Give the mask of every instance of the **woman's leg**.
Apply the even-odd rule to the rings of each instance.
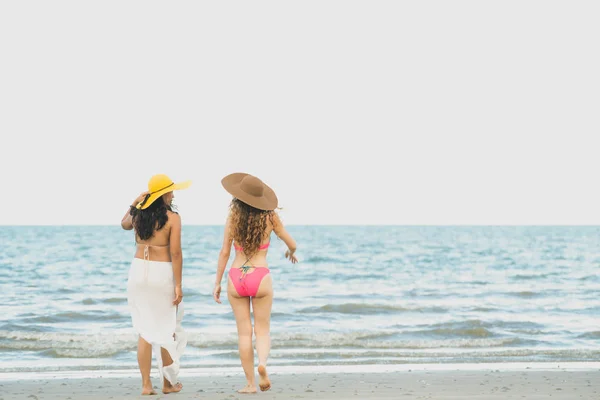
[[[228,299],[231,305],[236,321],[238,333],[238,346],[241,363],[247,380],[247,386],[239,391],[241,393],[256,393],[256,388],[254,370],[254,352],[252,344],[252,326],[250,312],[250,301],[249,297],[240,297],[235,290],[233,285],[230,281],[228,284]]]
[[[182,390],[182,384],[178,383],[173,386],[165,376],[163,379],[163,393],[167,394],[168,393],[178,392]],[[163,366],[166,367],[172,364],[173,361],[169,353],[166,349],[161,347],[161,357],[163,362]]]
[[[142,378],[142,395],[152,395],[157,393],[153,389],[150,377],[152,356],[152,348],[151,344],[146,341],[140,336],[138,339],[138,348],[137,353],[138,363],[140,370]]]
[[[270,390],[271,384],[266,369],[267,361],[270,351],[271,344],[270,341],[270,321],[273,298],[273,291],[271,274],[267,274],[261,281],[257,294],[252,300],[252,307],[254,315],[254,330],[256,337],[256,348],[259,360],[258,373],[259,371],[259,386],[262,391]]]

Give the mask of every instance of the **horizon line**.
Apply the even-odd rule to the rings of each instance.
[[[321,226],[326,227],[356,227],[373,226],[377,227],[381,226],[392,227],[600,227],[600,223],[596,224],[561,224],[553,223],[541,224],[537,223],[533,224],[523,223],[522,224],[512,223],[501,224],[495,223],[479,223],[475,224],[471,223],[417,223],[403,224],[359,223],[350,223],[346,224],[332,223],[293,224],[287,223],[286,227],[294,226],[305,227]],[[4,224],[0,223],[0,228],[5,227],[114,227],[120,227],[120,224],[100,224],[96,223],[84,224]],[[225,224],[217,223],[219,224],[183,224],[183,226],[208,227],[221,227]]]

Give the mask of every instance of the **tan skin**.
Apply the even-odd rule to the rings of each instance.
[[[267,361],[270,350],[270,321],[273,298],[272,274],[267,274],[261,282],[256,296],[252,298],[240,296],[228,276],[227,295],[235,317],[238,333],[238,345],[241,362],[248,384],[237,392],[242,393],[257,393],[254,370],[254,352],[252,346],[252,337],[253,331],[256,336],[256,349],[259,360],[258,370],[259,374],[259,386],[262,391],[270,389],[271,385],[266,369]],[[267,217],[267,228],[263,235],[262,245],[268,243],[271,233],[273,232],[289,247],[284,256],[294,264],[299,262],[294,254],[296,250],[296,242],[284,227],[276,212],[273,216],[274,225]],[[218,261],[215,285],[213,296],[216,302],[220,304],[221,282],[230,255],[233,242],[232,232],[230,219],[226,222],[223,242]],[[235,257],[230,268],[240,268],[243,264],[267,267],[267,249],[259,251],[249,259],[243,251],[236,251]],[[250,307],[251,302],[254,315],[254,330],[253,328]],[[255,269],[250,269],[247,273],[252,273]]]
[[[176,213],[167,211],[168,219],[167,223],[148,240],[141,240],[136,234],[136,240],[138,244],[134,258],[144,259],[144,245],[161,246],[170,246],[168,247],[149,247],[150,260],[172,262],[175,282],[175,290],[173,304],[178,305],[183,299],[182,284],[182,267],[183,263],[181,245],[181,217]],[[150,377],[152,357],[152,345],[139,336],[138,341],[138,362],[142,378],[142,395],[155,395]],[[179,392],[183,387],[180,383],[173,385],[165,378],[163,384],[163,393]],[[122,219],[121,224],[122,228],[126,230],[134,229],[129,209]],[[162,347],[161,352],[164,366],[172,365],[173,361],[169,353]],[[167,204],[171,204],[171,200],[175,197],[173,192],[168,192],[155,201],[163,201]],[[131,203],[134,207],[143,200],[148,192],[143,192]]]

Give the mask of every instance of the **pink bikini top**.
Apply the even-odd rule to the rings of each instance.
[[[259,250],[264,250],[268,248],[270,243],[269,241],[268,243],[264,244],[260,246],[259,245]],[[239,246],[237,246],[234,242],[234,247],[236,251],[243,251],[243,247]]]

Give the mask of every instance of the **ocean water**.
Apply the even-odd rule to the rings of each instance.
[[[268,257],[274,281],[275,299],[273,307],[271,365],[285,366],[338,365],[576,361],[599,361],[600,353],[600,227],[491,227],[293,226],[288,228],[297,241],[300,264],[292,265],[283,256],[286,246],[273,235]],[[24,371],[136,369],[136,342],[126,301],[127,272],[135,250],[133,233],[111,226],[4,227],[0,227],[0,372]],[[223,229],[216,226],[183,226],[185,315],[183,325],[190,339],[181,363],[188,368],[239,367],[235,321],[225,295],[223,305],[215,304],[211,294]]]

